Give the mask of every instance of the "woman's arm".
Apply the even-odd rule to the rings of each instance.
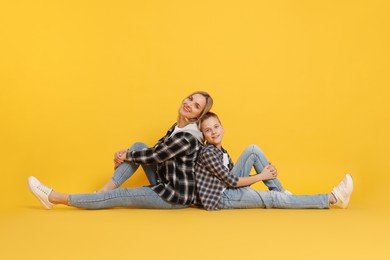
[[[267,165],[260,174],[244,177],[240,177],[239,179],[236,187],[250,186],[251,185],[257,182],[271,179],[275,179],[277,176],[277,172],[276,168],[272,165]]]
[[[168,160],[174,157],[183,155],[188,154],[193,152],[198,142],[194,136],[190,134],[185,132],[181,132],[176,134],[165,141],[151,148],[144,149],[137,151],[126,151],[125,155],[121,155],[120,159],[125,158],[124,160],[142,164],[160,163]]]

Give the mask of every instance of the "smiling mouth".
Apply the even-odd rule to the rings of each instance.
[[[186,112],[191,112],[189,107],[185,106],[183,107]]]

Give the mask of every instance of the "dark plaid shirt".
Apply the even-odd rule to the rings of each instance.
[[[130,161],[141,164],[150,164],[157,163],[157,169],[156,173],[157,177],[157,184],[150,187],[158,194],[158,195],[168,202],[176,204],[189,205],[193,202],[195,195],[195,183],[194,168],[198,152],[202,145],[193,135],[187,132],[179,132],[170,137],[170,134],[173,132],[175,125],[173,125],[164,137],[160,139],[154,147],[144,149],[137,151],[127,151],[127,160]]]
[[[213,145],[206,145],[199,154],[195,168],[196,178],[196,204],[201,206],[208,210],[213,210],[218,209],[218,203],[224,189],[228,187],[236,187],[238,182],[238,177],[230,173],[233,167],[233,162],[225,149],[219,149]],[[229,161],[228,167],[224,166],[223,157],[223,153],[226,153]]]

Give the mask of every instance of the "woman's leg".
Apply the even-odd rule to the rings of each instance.
[[[28,177],[28,184],[29,188],[45,209],[51,209],[54,205],[59,204],[89,209],[99,209],[117,207],[153,208],[169,209],[184,208],[189,206],[176,204],[172,204],[165,201],[155,192],[150,187],[126,188],[115,189],[111,191],[102,193],[78,194],[68,194],[55,191],[41,183],[39,180],[32,176]]]
[[[140,208],[153,209],[176,209],[188,207],[184,205],[172,204],[165,201],[149,187],[140,187],[138,188],[120,188],[112,190],[108,192],[101,193],[79,194],[70,194],[70,195],[53,191],[48,195],[48,200],[51,204],[49,208],[57,204],[62,204],[79,208],[90,209],[104,209],[118,207]]]
[[[151,209],[176,209],[189,207],[184,205],[174,204],[169,203],[164,200],[155,192],[149,187],[140,187],[138,188],[121,188],[115,189],[111,191],[103,193],[81,194],[74,194],[68,196],[68,205],[80,208],[91,209],[101,209],[117,207],[142,208]]]
[[[255,190],[249,187],[242,187],[244,188],[226,189],[223,193],[219,202],[219,208],[224,209],[232,209],[255,208],[270,208],[293,209],[307,209],[305,208],[322,209],[329,208],[329,194],[305,195],[289,195],[275,191],[261,191]]]
[[[97,192],[107,192],[116,188],[123,184],[126,180],[130,178],[138,168],[139,164],[134,163],[130,162],[124,162],[116,168],[116,169],[110,180]],[[157,183],[155,174],[156,170],[156,165],[142,165],[145,173],[151,185],[153,185]],[[131,151],[139,150],[149,147],[145,144],[140,142],[136,142],[128,149]]]
[[[232,171],[235,176],[242,177],[249,176],[249,175],[253,165],[257,174],[259,174],[263,171],[264,167],[268,166],[270,164],[266,158],[264,154],[258,146],[254,145],[251,145],[246,148],[237,161]],[[267,186],[269,190],[283,191],[284,189],[279,180],[277,179],[270,180],[266,180],[262,182]]]

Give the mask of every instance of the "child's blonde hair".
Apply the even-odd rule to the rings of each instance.
[[[199,122],[199,128],[202,132],[202,130],[201,126],[204,121],[209,118],[216,118],[221,125],[222,125],[220,120],[217,114],[214,113],[209,111],[210,112],[205,113],[201,118]]]

